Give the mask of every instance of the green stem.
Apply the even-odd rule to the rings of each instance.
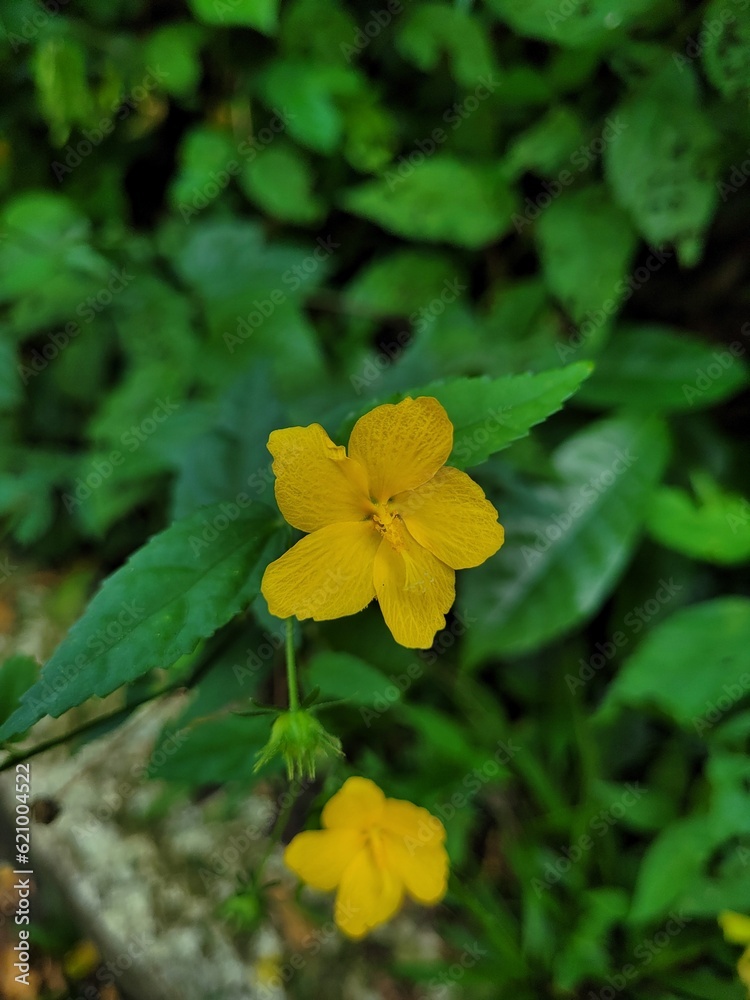
[[[295,657],[294,644],[293,619],[289,617],[286,622],[286,665],[288,688],[289,707],[290,711],[296,711],[299,707],[299,696]]]

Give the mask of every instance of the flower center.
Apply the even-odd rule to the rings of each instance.
[[[403,536],[404,528],[399,512],[391,509],[389,504],[374,504],[375,509],[371,515],[373,525],[388,542],[398,551],[402,550],[404,546]]]

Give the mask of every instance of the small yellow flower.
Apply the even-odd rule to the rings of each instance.
[[[731,943],[748,946],[738,961],[737,970],[740,979],[748,989],[748,994],[750,998],[750,917],[733,911],[724,911],[719,914],[718,919],[726,940]]]
[[[271,613],[281,618],[328,620],[357,613],[377,597],[387,625],[398,643],[411,648],[429,648],[455,598],[455,570],[477,566],[498,551],[505,537],[496,510],[465,472],[444,465],[453,448],[453,427],[442,405],[431,396],[378,406],[356,422],[346,448],[334,444],[320,424],[273,431],[267,446],[274,457],[275,491],[279,509],[290,524],[308,534],[267,568],[261,585]]]
[[[325,891],[337,890],[334,918],[339,928],[350,938],[360,939],[377,926],[391,919],[401,907],[405,893],[419,903],[432,907],[443,898],[447,889],[448,857],[444,846],[445,832],[442,823],[425,809],[403,800],[387,799],[379,787],[367,778],[351,777],[327,803],[322,814],[323,830],[299,833],[289,844],[284,855],[285,864],[305,882],[314,888]]]

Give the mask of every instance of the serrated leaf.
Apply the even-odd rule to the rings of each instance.
[[[748,664],[748,651],[750,647],[750,599],[731,595],[683,608],[649,632],[635,653],[625,662],[600,709],[601,720],[609,719],[619,705],[660,710],[684,727],[702,736],[750,691],[750,668]]]
[[[18,709],[0,729],[0,741],[24,731],[46,715],[58,716],[94,695],[102,697],[156,667],[167,667],[245,608],[257,595],[265,566],[280,554],[282,533],[276,527],[275,515],[264,507],[241,508],[231,500],[200,510],[193,517],[177,522],[153,538],[103,584],[85,612],[45,666],[38,682],[25,694]]]
[[[40,668],[39,664],[30,656],[19,654],[6,659],[0,668],[0,722],[4,722],[9,716],[24,692],[28,690],[38,677]]]
[[[472,249],[482,247],[503,235],[510,227],[515,200],[511,192],[501,181],[475,166],[464,163],[445,153],[415,164],[396,164],[386,169],[383,179],[368,182],[344,193],[342,203],[345,209],[376,223],[386,230],[408,239],[449,243]]]
[[[563,304],[575,321],[580,322],[592,312],[603,310],[608,315],[615,313],[627,290],[626,280],[636,247],[637,237],[624,210],[612,202],[603,184],[562,193],[542,214],[536,228],[544,276],[549,289]]]
[[[724,349],[719,349],[694,334],[658,324],[641,325],[624,325],[616,330],[601,353],[597,355],[595,371],[580,393],[579,402],[596,406],[620,406],[650,412],[676,412],[710,406],[733,395],[748,383],[747,367],[739,355],[747,352],[738,341],[733,353]]]
[[[446,382],[437,382],[401,393],[381,402],[396,402],[405,397],[432,396],[438,399],[445,408],[454,426],[454,448],[446,463],[462,470],[481,464],[491,455],[528,434],[531,428],[561,409],[564,402],[573,395],[591,372],[590,362],[580,362],[566,367],[536,374],[513,375],[492,379],[482,377],[457,379]],[[357,417],[351,416],[339,430],[338,441],[347,437]]]
[[[591,615],[607,597],[630,557],[646,515],[653,489],[662,474],[667,454],[666,429],[658,420],[622,419],[595,423],[567,440],[551,457],[561,484],[522,492],[498,505],[507,536],[501,557],[467,575],[458,605],[473,623],[465,636],[464,662],[471,667],[489,656],[514,656],[543,646]]]

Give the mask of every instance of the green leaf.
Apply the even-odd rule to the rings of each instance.
[[[199,126],[190,130],[183,140],[178,153],[179,166],[169,191],[170,202],[182,214],[184,221],[190,221],[193,212],[198,212],[204,208],[222,192],[232,177],[227,168],[231,167],[235,174],[240,166],[237,145],[227,133],[209,127]]]
[[[740,356],[746,349],[738,341],[731,345],[731,352],[714,346],[691,333],[656,324],[624,325],[616,330],[596,360],[595,372],[580,393],[579,402],[595,406],[627,407],[648,412],[676,412],[711,406],[735,394],[748,384],[748,371]]]
[[[698,37],[704,39],[701,52],[706,75],[713,85],[728,99],[750,92],[750,9],[741,3],[729,3],[725,0],[713,0],[705,9],[704,26]]]
[[[347,287],[344,293],[344,301],[348,309],[355,313],[365,313],[373,316],[402,317],[427,306],[447,290],[452,294],[465,290],[465,286],[460,287],[463,273],[457,274],[456,267],[448,256],[435,251],[415,249],[401,249],[383,257],[379,257],[361,269]]]
[[[701,105],[694,79],[669,63],[661,72],[648,80],[616,109],[616,115],[623,127],[606,148],[604,153],[607,178],[619,203],[630,212],[637,227],[650,244],[675,243],[682,262],[690,267],[699,259],[703,235],[712,217],[717,199],[717,190],[715,185],[717,136],[711,121]]]
[[[400,699],[400,690],[391,683],[390,679],[369,664],[357,657],[345,652],[326,651],[316,654],[312,659],[306,671],[306,687],[319,687],[322,695],[327,698],[349,699],[353,705],[365,705],[370,706],[380,702],[387,704]]]
[[[387,168],[383,179],[368,182],[343,194],[342,206],[352,213],[371,220],[387,230],[405,238],[430,242],[445,242],[472,249],[479,248],[498,238],[510,228],[515,198],[503,183],[479,167],[464,163],[447,154],[441,154],[413,165],[400,163]]]
[[[259,83],[265,104],[276,114],[282,113],[288,133],[302,145],[319,153],[330,154],[340,145],[343,133],[343,119],[339,104],[340,99],[350,99],[362,90],[362,80],[354,70],[333,64],[317,64],[301,60],[276,58],[260,76]]]
[[[268,563],[279,555],[282,533],[275,530],[274,515],[266,507],[243,509],[229,497],[225,503],[202,509],[188,519],[176,522],[152,539],[103,584],[85,612],[45,666],[38,682],[26,693],[19,708],[0,729],[0,740],[24,731],[47,714],[56,717],[94,695],[102,697],[156,667],[169,666],[245,608],[257,596],[263,571]]]
[[[446,382],[436,382],[392,396],[382,402],[396,402],[406,397],[433,396],[444,406],[454,427],[454,447],[446,463],[462,470],[484,463],[489,456],[528,434],[530,429],[560,409],[565,401],[573,395],[592,370],[589,362],[581,362],[566,367],[536,374],[505,376],[495,379],[482,377],[454,379]],[[342,441],[347,438],[358,416],[372,408],[371,402],[365,410],[348,416],[339,429],[336,439]]]
[[[608,315],[615,313],[627,290],[626,278],[630,270],[637,242],[637,237],[624,210],[612,202],[603,184],[562,193],[542,214],[536,228],[543,270],[549,290],[560,300],[574,320],[579,322],[592,312],[603,310]]]
[[[701,873],[703,866],[713,849],[713,844],[708,832],[707,818],[703,816],[691,816],[675,822],[660,833],[647,850],[639,870],[628,920],[633,924],[641,924],[656,920],[668,913],[688,885]]]
[[[172,22],[161,27],[150,33],[145,43],[144,60],[146,66],[158,66],[163,74],[163,89],[168,93],[179,98],[193,94],[200,80],[202,72],[200,57],[200,49],[205,36],[204,28],[188,22]]]
[[[581,118],[564,104],[550,109],[549,113],[515,138],[510,145],[503,163],[504,172],[510,180],[530,169],[546,177],[567,167],[572,179],[571,166],[575,165],[578,171],[585,168],[587,160],[573,162],[572,155],[579,148],[584,147],[586,138]]]
[[[721,842],[737,836],[750,836],[750,798],[747,791],[750,780],[750,759],[744,754],[713,750],[707,763],[706,772],[711,788],[711,795],[709,815],[712,842]]]
[[[284,6],[280,34],[280,42],[284,51],[296,56],[310,57],[314,62],[350,62],[351,56],[347,51],[347,46],[351,48],[358,27],[351,14],[336,0],[294,0]]]
[[[487,34],[481,22],[466,11],[454,5],[436,2],[423,2],[399,19],[396,40],[396,47],[404,57],[412,62],[423,72],[432,73],[437,70],[444,53],[449,57],[452,74],[456,82],[468,88],[476,86],[481,77],[490,78],[495,67],[495,63]]]
[[[62,313],[69,320],[85,289],[96,290],[91,280],[100,280],[108,275],[105,261],[91,250],[87,243],[91,225],[68,199],[47,191],[28,191],[9,202],[0,215],[0,230],[6,237],[0,244],[0,302],[7,302],[31,293],[60,277],[70,280],[71,272],[82,281],[74,290],[69,313]],[[36,315],[34,330],[48,318]]]
[[[202,434],[194,435],[184,453],[178,458],[179,474],[174,486],[173,501],[173,515],[180,518],[191,514],[202,505],[218,503],[224,498],[244,495],[274,507],[273,489],[274,482],[267,442],[271,431],[284,425],[285,415],[273,392],[267,366],[259,364],[237,378],[221,396],[219,413],[213,425]]]
[[[483,567],[466,575],[459,603],[462,612],[472,623],[465,638],[464,661],[470,667],[490,656],[513,656],[542,647],[594,613],[611,591],[630,557],[646,515],[652,492],[662,473],[668,451],[665,427],[658,421],[624,418],[594,423],[565,441],[551,458],[561,482],[542,491],[523,490],[499,503],[501,521],[506,527],[506,543],[497,556]]]
[[[569,5],[550,4],[549,0],[488,0],[488,7],[520,34],[566,46],[577,47],[612,45],[621,40],[621,33],[628,28],[654,5],[653,0],[618,0],[617,4],[609,0],[590,0],[586,3],[572,1]]]
[[[720,485],[702,476],[701,496],[699,502],[685,490],[664,487],[655,494],[648,524],[649,533],[660,543],[692,558],[723,565],[739,564],[750,560],[750,500],[738,494],[723,491]]]
[[[67,141],[73,125],[86,123],[93,110],[93,104],[88,85],[86,65],[86,51],[78,41],[59,35],[43,38],[36,50],[33,62],[34,77],[42,113],[49,124],[53,145],[62,146]]]
[[[528,434],[530,429],[561,409],[565,401],[574,395],[591,370],[589,363],[581,362],[566,367],[536,374],[505,376],[495,379],[474,378],[458,379],[442,385],[438,384],[415,391],[409,395],[434,395],[445,407],[454,426],[454,447],[447,463],[461,469],[471,468],[484,462],[489,456]]]
[[[657,709],[685,728],[703,736],[750,690],[747,654],[750,644],[750,599],[730,596],[682,608],[648,633],[637,650],[625,663],[610,689],[600,711],[602,721],[610,719],[618,705],[626,705],[643,709]]]
[[[0,669],[0,724],[5,722],[23,695],[38,678],[40,667],[36,660],[26,655],[15,655],[5,660]]]
[[[290,143],[279,140],[260,151],[254,159],[245,163],[239,178],[240,185],[247,195],[268,215],[286,221],[307,224],[319,219],[324,212],[324,203],[313,194],[314,176],[307,160],[299,150]]]
[[[267,35],[275,34],[278,21],[279,0],[188,0],[189,6],[197,18],[207,24],[227,26],[244,26],[253,28]]]

